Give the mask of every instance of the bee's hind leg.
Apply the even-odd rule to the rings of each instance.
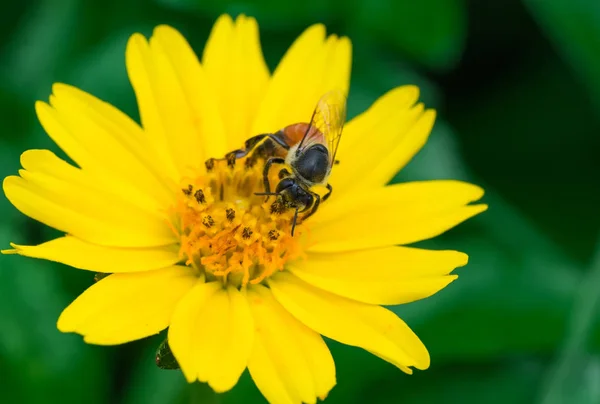
[[[228,166],[232,169],[235,165],[236,161],[237,160],[244,157],[250,153],[246,150],[239,149],[230,152],[226,154],[224,158],[210,158],[205,161],[205,166],[208,172],[212,171],[216,163],[226,161]]]

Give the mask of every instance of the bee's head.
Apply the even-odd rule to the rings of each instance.
[[[313,199],[312,195],[303,188],[300,185],[296,179],[292,177],[288,177],[281,180],[278,184],[276,190],[278,194],[278,199],[285,207],[292,208],[299,208],[301,211],[312,205]]]

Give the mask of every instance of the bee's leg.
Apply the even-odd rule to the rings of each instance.
[[[308,213],[302,217],[302,221],[306,220],[308,218],[314,214],[316,212],[320,205],[321,199],[320,195],[314,192],[310,192],[314,200],[314,201],[311,208],[309,213]]]
[[[292,222],[291,234],[292,238],[294,235],[294,231],[297,223],[297,219],[299,211],[299,209],[300,208],[296,207],[294,216]]]
[[[207,171],[211,171],[214,167],[215,163],[225,161],[230,168],[235,167],[236,161],[247,156],[249,156],[246,163],[248,167],[252,167],[256,161],[252,158],[257,150],[258,157],[263,157],[263,154],[268,155],[275,146],[276,145],[282,147],[287,150],[289,147],[280,137],[275,134],[270,134],[266,133],[251,137],[245,141],[243,149],[234,150],[228,153],[222,158],[211,158],[206,160],[205,164]],[[271,144],[267,144],[270,140]]]
[[[228,166],[232,169],[235,165],[236,160],[246,156],[249,152],[246,150],[238,149],[228,153],[222,158],[210,158],[205,161],[205,166],[208,172],[212,171],[216,163],[226,161]]]
[[[328,191],[323,197],[323,202],[327,200],[330,196],[332,193],[332,189],[333,191],[331,184],[327,184],[326,189],[327,187]]]
[[[269,171],[272,165],[275,164],[283,164],[285,163],[285,159],[278,157],[271,157],[266,163],[263,170],[263,177],[265,193],[268,194],[272,191],[270,191],[269,175]]]

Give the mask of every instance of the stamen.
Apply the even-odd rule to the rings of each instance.
[[[203,191],[200,189],[199,189],[194,193],[194,197],[199,204],[201,203],[205,203],[206,201]]]
[[[244,227],[244,228],[242,232],[242,238],[246,239],[246,240],[250,238],[253,233],[253,231],[248,227]]]
[[[209,215],[206,215],[202,220],[203,225],[207,227],[207,228],[211,228],[215,223],[213,218]]]
[[[229,209],[226,209],[226,217],[229,222],[232,222],[235,218],[235,210],[231,208],[227,208]]]

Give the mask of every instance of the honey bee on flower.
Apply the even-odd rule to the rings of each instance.
[[[480,187],[459,181],[435,180],[388,185],[390,181],[426,143],[436,115],[418,102],[419,90],[412,85],[392,89],[361,114],[345,123],[345,98],[349,87],[351,55],[350,39],[326,34],[324,25],[310,26],[292,45],[272,74],[263,60],[256,20],[241,15],[234,21],[227,15],[218,18],[200,61],[181,34],[169,26],[158,26],[149,40],[135,33],[126,48],[126,65],[140,111],[140,125],[111,105],[71,86],[56,83],[49,101],[36,103],[37,116],[48,134],[76,165],[63,160],[49,150],[27,150],[21,156],[22,171],[3,180],[5,197],[22,213],[62,232],[64,236],[33,246],[12,243],[5,253],[56,261],[80,269],[108,274],[89,287],[62,312],[56,325],[61,332],[77,332],[89,344],[116,345],[151,336],[167,329],[168,347],[188,382],[202,381],[219,393],[234,388],[245,368],[269,403],[312,403],[325,398],[337,382],[334,360],[322,336],[369,351],[406,373],[428,368],[431,360],[425,346],[404,321],[383,306],[407,303],[431,296],[458,277],[450,272],[469,261],[463,252],[420,249],[408,245],[437,236],[488,208],[483,204],[470,205],[484,194]]]
[[[300,218],[302,222],[316,212],[322,201],[326,201],[331,195],[333,188],[327,181],[333,165],[346,117],[346,100],[341,91],[332,90],[321,97],[312,115],[310,123],[298,123],[289,125],[275,133],[257,135],[245,141],[244,148],[230,152],[222,159],[210,158],[205,164],[208,171],[212,171],[216,162],[225,161],[233,169],[238,159],[245,158],[245,167],[250,168],[260,160],[264,163],[263,174],[264,191],[255,193],[255,195],[273,196],[277,198],[270,207],[273,212],[281,213],[288,209],[294,209],[291,232],[293,236],[299,213],[308,212]],[[278,173],[278,181],[275,191],[271,193],[270,170],[273,164],[286,165]],[[311,188],[321,185],[328,190],[323,197]]]

